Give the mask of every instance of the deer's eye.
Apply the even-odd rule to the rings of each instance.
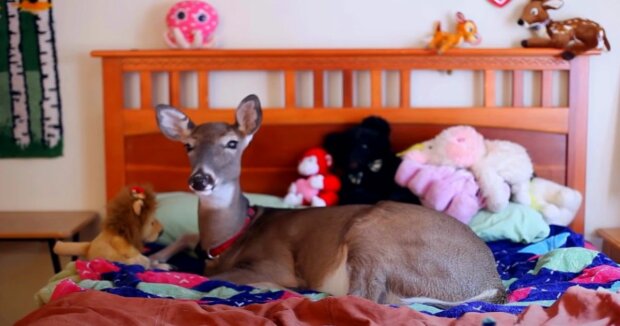
[[[185,148],[188,153],[191,152],[194,148],[194,146],[193,145],[189,143],[185,143],[184,146]]]
[[[232,149],[236,149],[238,145],[238,141],[234,140],[230,140],[226,145],[226,148]]]
[[[539,12],[538,8],[532,8],[531,13],[531,15],[536,16],[540,13]]]

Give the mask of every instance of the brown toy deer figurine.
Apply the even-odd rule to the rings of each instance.
[[[258,97],[249,94],[237,107],[235,123],[207,123],[196,125],[181,111],[166,105],[157,106],[157,119],[160,130],[169,138],[185,144],[191,167],[189,186],[199,197],[198,218],[200,245],[209,259],[206,272],[211,278],[243,284],[273,284],[278,287],[309,288],[337,295],[353,294],[382,303],[421,302],[451,305],[464,301],[479,300],[494,302],[504,302],[505,292],[499,277],[491,251],[467,226],[452,218],[421,206],[392,202],[381,202],[375,206],[363,205],[335,206],[325,208],[293,209],[273,209],[261,207],[251,210],[240,186],[241,156],[261,125],[262,111]]]
[[[579,18],[574,18],[562,21],[553,21],[550,17],[548,10],[557,9],[561,8],[564,4],[564,0],[531,0],[524,9],[522,15],[518,21],[518,24],[534,30],[538,30],[544,27],[549,38],[537,37],[522,41],[522,46],[526,47],[543,48],[547,47],[565,49],[561,56],[566,60],[570,60],[581,53],[604,46],[609,51],[611,48],[604,29],[597,23],[590,20]]]
[[[471,20],[466,19],[463,13],[459,12],[456,14],[457,22],[456,33],[445,32],[441,30],[441,24],[437,21],[436,29],[432,39],[428,45],[429,48],[435,50],[439,55],[450,49],[459,46],[461,43],[466,42],[476,46],[483,40],[478,33],[477,25]]]

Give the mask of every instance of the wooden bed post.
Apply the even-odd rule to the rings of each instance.
[[[586,177],[587,143],[588,106],[589,84],[589,56],[577,56],[571,63],[571,67],[569,79],[569,129],[568,138],[566,179],[568,186],[577,190],[583,195],[583,202],[577,216],[571,225],[572,229],[578,232],[583,233],[585,229],[584,220],[585,215]]]
[[[125,186],[125,160],[123,120],[122,111],[124,107],[123,94],[123,74],[121,66],[121,59],[117,58],[103,58],[102,64],[103,70],[103,89],[105,144],[106,180],[106,196],[108,200],[112,198],[121,187]]]

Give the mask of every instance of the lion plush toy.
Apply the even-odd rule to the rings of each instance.
[[[108,205],[106,218],[103,222],[101,233],[91,242],[66,242],[58,241],[53,248],[54,252],[59,255],[66,255],[81,256],[89,260],[96,258],[102,258],[127,264],[138,264],[147,268],[154,267],[166,269],[166,265],[153,262],[141,253],[144,242],[152,242],[156,240],[163,228],[159,222],[154,216],[156,205],[155,193],[150,189],[135,186],[123,188]]]

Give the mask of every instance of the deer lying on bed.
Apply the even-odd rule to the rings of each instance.
[[[381,202],[375,206],[359,205],[304,209],[303,210],[259,208],[248,215],[250,207],[240,188],[241,158],[243,152],[261,125],[262,111],[257,96],[251,95],[243,99],[236,111],[236,124],[208,123],[196,125],[181,111],[166,105],[157,106],[157,122],[164,135],[185,145],[191,165],[190,187],[199,197],[199,229],[200,245],[209,259],[206,273],[212,278],[243,284],[274,284],[280,287],[313,289],[336,295],[353,294],[382,303],[420,302],[450,305],[466,301],[504,302],[505,294],[490,249],[465,225],[452,218],[419,206],[393,202]]]

